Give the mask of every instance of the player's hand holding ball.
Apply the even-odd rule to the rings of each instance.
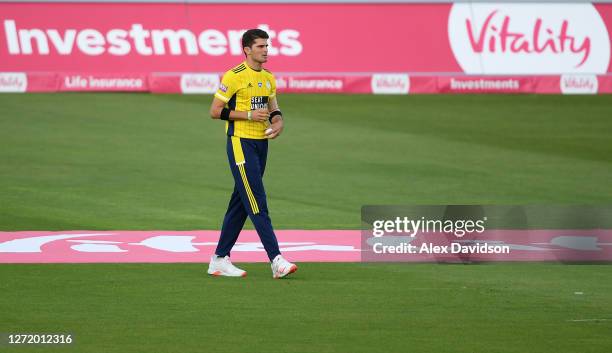
[[[281,133],[283,129],[283,120],[279,118],[277,118],[275,122],[270,125],[268,129],[266,129],[265,134],[267,139],[273,139],[279,136]]]

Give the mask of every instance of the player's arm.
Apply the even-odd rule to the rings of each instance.
[[[229,109],[225,107],[226,102],[215,96],[211,104],[210,111],[210,115],[212,119],[233,120],[244,120],[265,121],[269,119],[269,113],[266,109],[261,109],[250,111],[238,111]]]
[[[265,136],[270,139],[273,139],[279,136],[282,132],[284,127],[284,123],[281,111],[280,110],[276,96],[269,98],[268,105],[270,116],[270,120],[271,124],[270,127],[272,130]]]

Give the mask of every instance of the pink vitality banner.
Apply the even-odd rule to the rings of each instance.
[[[260,27],[271,34],[268,68],[279,76],[279,90],[287,92],[336,92],[397,94],[418,93],[516,92],[523,93],[612,93],[609,32],[612,27],[612,4],[582,4],[462,3],[450,4],[263,4],[9,3],[0,3],[0,91],[133,91],[211,93],[218,84],[220,74],[243,60],[239,36],[246,28]]]

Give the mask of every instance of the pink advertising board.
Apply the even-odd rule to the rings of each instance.
[[[610,29],[612,25],[612,4],[568,3],[525,3],[347,4],[260,4],[136,3],[22,3],[0,3],[0,91],[21,91],[102,90],[207,93],[219,78],[213,78],[243,60],[240,37],[243,30],[257,26],[271,33],[268,68],[282,79],[278,89],[287,92],[374,93],[440,93],[498,92],[543,93],[610,93]],[[258,18],[253,13],[265,14]]]

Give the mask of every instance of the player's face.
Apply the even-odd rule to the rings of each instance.
[[[261,63],[267,62],[268,46],[267,39],[257,38],[254,43],[249,49],[251,50],[246,52],[248,55],[250,51],[250,55],[253,61]]]

